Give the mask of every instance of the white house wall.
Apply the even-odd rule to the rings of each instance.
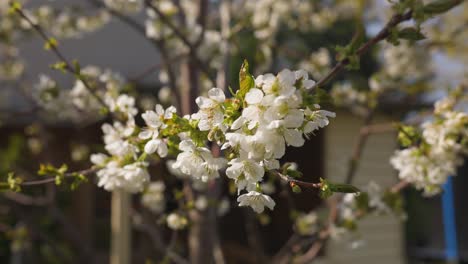
[[[327,246],[326,256],[321,263],[328,264],[356,263],[365,264],[395,264],[404,263],[402,223],[396,218],[389,216],[371,216],[360,221],[358,231],[362,241],[362,246],[352,250],[349,243],[330,240]],[[362,120],[343,111],[337,113],[337,117],[332,121],[325,134],[325,148],[326,162],[325,169],[326,177],[332,181],[339,182],[344,181],[349,159],[353,150]],[[388,161],[396,147],[396,135],[392,133],[370,135],[368,140],[353,183],[359,187],[366,186],[371,179],[382,186],[390,186],[397,182],[395,173]],[[385,122],[385,117],[378,117],[375,122]]]

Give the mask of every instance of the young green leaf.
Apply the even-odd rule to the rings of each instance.
[[[249,69],[249,64],[247,60],[244,60],[239,73],[239,90],[237,93],[237,98],[243,100],[243,99],[248,91],[255,86],[255,82],[254,77],[250,74]]]
[[[398,36],[399,38],[408,40],[412,41],[416,41],[420,40],[425,39],[425,36],[417,29],[413,27],[408,27],[403,29],[398,32]]]
[[[435,15],[439,14],[444,13],[463,2],[463,0],[437,0],[425,5],[422,9],[422,11],[426,14],[431,15]]]

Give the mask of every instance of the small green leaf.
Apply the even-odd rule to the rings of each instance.
[[[360,57],[356,54],[351,54],[353,55],[349,55],[347,58],[349,62],[346,66],[346,69],[351,70],[359,70],[360,66]]]
[[[67,64],[65,62],[61,61],[56,63],[55,63],[50,66],[53,69],[63,71],[61,72],[65,73],[67,68]]]
[[[350,53],[355,53],[364,42],[365,38],[364,30],[364,26],[361,24],[358,25],[356,32],[348,46],[349,46],[349,49]]]
[[[75,73],[80,74],[81,72],[81,67],[78,61],[76,59],[72,61],[72,63],[74,67]]]
[[[88,182],[88,178],[83,174],[78,173],[74,173],[73,175],[74,179],[72,183],[71,184],[71,190],[75,190],[83,183]]]
[[[302,191],[302,189],[297,184],[293,184],[295,185],[292,185],[292,191],[295,193],[301,193]]]
[[[7,183],[8,183],[10,190],[16,192],[20,192],[21,190],[21,183],[24,181],[20,178],[15,176],[13,172],[9,172],[11,173],[8,173]]]
[[[360,190],[356,187],[352,185],[348,184],[333,184],[329,183],[329,187],[332,192],[337,193],[360,193]]]
[[[390,191],[386,191],[383,195],[382,200],[395,214],[400,215],[404,213],[404,201],[401,194]]]
[[[351,231],[355,231],[357,229],[357,225],[356,221],[350,219],[346,219],[339,225]]]
[[[425,36],[417,29],[413,27],[408,27],[403,29],[398,32],[398,36],[399,38],[408,40],[412,41],[416,41],[420,40],[425,39]]]
[[[333,192],[330,190],[328,181],[322,178],[320,178],[320,185],[321,183],[320,192],[320,196],[322,199],[326,199],[333,195]]]
[[[322,178],[320,180],[321,187],[320,188],[320,195],[322,199],[325,199],[329,197],[335,193],[360,193],[360,190],[356,187],[352,185],[348,184],[336,184],[332,183]]]
[[[234,92],[231,86],[228,86],[228,89],[231,94],[231,96],[235,96],[236,93]]]
[[[360,194],[355,197],[356,205],[359,210],[366,211],[369,209],[369,197],[368,193],[364,192],[361,192]]]
[[[255,82],[254,77],[250,74],[249,69],[249,64],[247,60],[244,60],[239,73],[239,90],[237,93],[237,98],[243,100],[246,94],[249,90],[255,86]]]
[[[10,3],[10,7],[8,12],[11,14],[13,14],[22,9],[22,6],[20,2],[18,1],[13,1]]]
[[[54,38],[52,37],[47,40],[47,41],[44,45],[44,49],[47,50],[55,49],[58,45],[58,41]]]
[[[423,6],[422,11],[426,14],[431,15],[435,15],[439,14],[444,13],[463,2],[463,0],[437,0]]]
[[[287,169],[286,172],[287,175],[294,178],[300,178],[302,177],[302,173],[301,172],[297,170]]]
[[[411,126],[401,125],[400,127],[399,125],[398,141],[402,147],[408,147],[416,144],[420,141],[421,137],[416,128]]]

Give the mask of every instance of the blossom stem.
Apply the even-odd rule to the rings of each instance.
[[[49,45],[50,49],[61,61],[61,62],[65,63],[64,70],[68,72],[73,75],[77,80],[81,81],[86,89],[91,95],[94,98],[105,108],[108,109],[108,108],[103,99],[98,96],[93,92],[93,88],[91,86],[81,74],[79,70],[74,67],[66,58],[58,48],[56,45]],[[18,8],[14,8],[15,12],[21,16],[40,36],[42,39],[48,43],[50,39],[42,27],[38,24],[34,22],[24,13],[22,9]]]
[[[318,189],[322,187],[322,184],[320,183],[305,182],[305,181],[298,180],[287,175],[285,175],[275,170],[270,171],[270,172],[278,176],[283,180],[287,182],[291,185],[297,185],[301,187],[308,188]]]

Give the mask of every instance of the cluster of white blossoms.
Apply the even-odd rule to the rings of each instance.
[[[322,77],[330,70],[332,61],[331,58],[330,52],[325,48],[321,48],[316,51],[312,53],[311,54],[307,60],[305,60],[301,61],[299,65],[301,69],[303,69],[310,73],[311,73],[313,78],[318,79]]]
[[[152,6],[158,9],[163,15],[184,32],[185,36],[190,43],[197,43],[197,56],[203,61],[207,62],[211,67],[215,68],[220,67],[222,62],[220,52],[221,33],[217,30],[213,30],[208,28],[203,29],[203,26],[198,23],[197,17],[198,6],[196,2],[188,0],[182,0],[176,5],[173,1],[167,0],[152,1]],[[181,54],[188,54],[190,51],[186,44],[176,35],[174,31],[163,22],[159,14],[156,13],[153,8],[149,7],[146,9],[147,17],[145,24],[146,32],[147,37],[159,40],[164,39],[167,47],[169,47],[168,52],[176,51],[177,53],[171,55],[175,57]],[[184,23],[178,18],[183,14],[184,19]]]
[[[227,177],[234,180],[240,194],[244,190],[248,192],[238,197],[241,206],[249,205],[258,213],[262,212],[264,206],[272,209],[276,203],[268,196],[260,193],[260,185],[266,172],[280,168],[279,159],[284,157],[286,146],[302,147],[307,136],[316,130],[328,125],[328,117],[335,117],[334,113],[324,110],[320,110],[317,104],[312,110],[308,106],[304,107],[303,95],[314,86],[315,82],[309,79],[305,71],[297,71],[283,70],[276,76],[268,74],[258,76],[255,80],[255,87],[251,88],[245,95],[243,109],[241,115],[230,124],[229,131],[225,135],[226,141],[221,148],[228,150],[233,154],[230,158],[226,172]],[[216,112],[223,110],[213,106],[209,121],[214,129],[224,130],[221,124],[215,120]]]
[[[402,150],[397,150],[391,160],[393,167],[398,170],[400,179],[404,180],[411,183],[418,189],[422,189],[425,195],[433,195],[439,193],[442,185],[446,182],[448,177],[456,175],[457,167],[463,164],[463,156],[468,154],[468,117],[467,113],[454,110],[455,101],[452,97],[448,97],[435,103],[434,119],[423,124],[422,129],[421,143]]]
[[[154,213],[162,213],[165,209],[165,195],[164,193],[166,188],[164,182],[162,181],[156,181],[150,183],[144,192],[141,198],[141,202],[143,206],[147,208]]]
[[[70,96],[72,99],[73,105],[82,111],[93,112],[95,113],[102,109],[101,101],[105,103],[105,107],[108,107],[110,112],[120,112],[134,116],[137,114],[134,99],[126,94],[122,94],[124,89],[126,88],[126,80],[119,74],[107,69],[103,70],[95,66],[87,66],[81,70],[81,74],[83,75],[87,82],[92,84],[91,91],[85,85],[81,80],[76,80],[70,92]],[[96,98],[99,97],[100,101]],[[91,93],[95,95],[94,97]]]
[[[78,38],[83,36],[84,34],[94,32],[101,28],[111,20],[111,16],[107,10],[99,9],[91,14],[88,12],[79,8],[66,7],[62,8],[56,8],[46,5],[39,6],[22,10],[32,22],[44,28],[54,36],[58,38]],[[20,77],[24,70],[25,64],[19,59],[17,46],[20,46],[18,42],[29,38],[33,29],[31,25],[25,20],[17,16],[8,15],[10,1],[1,1],[0,8],[0,35],[4,37],[0,41],[0,50],[2,50],[0,57],[0,80],[15,80]]]
[[[81,74],[86,80],[90,87],[88,87],[80,80],[76,80],[72,89],[61,89],[54,79],[48,76],[43,74],[39,76],[39,81],[32,89],[31,93],[33,98],[43,109],[47,111],[48,118],[53,118],[57,120],[64,120],[76,122],[80,122],[84,120],[95,120],[100,117],[98,113],[104,108],[107,108],[109,112],[123,115],[126,118],[132,119],[138,113],[135,103],[135,98],[123,93],[126,87],[126,81],[120,74],[107,70],[102,70],[94,66],[87,66],[81,70]],[[102,106],[101,102],[105,103]]]
[[[91,15],[85,14],[76,9],[66,8],[58,10],[46,5],[44,5],[30,11],[29,17],[52,33],[55,36],[61,38],[74,38],[82,36],[85,33],[93,32],[99,29],[110,21],[111,17],[109,13],[104,10],[98,10],[95,14]],[[23,26],[29,27],[28,23]]]
[[[75,119],[79,117],[79,114],[74,107],[70,107],[72,104],[68,91],[60,88],[56,82],[47,75],[41,74],[39,77],[39,81],[34,86],[31,93],[32,97],[37,103],[43,109],[48,113],[47,117],[52,117],[58,119],[58,120]]]
[[[18,57],[19,53],[19,49],[11,43],[0,43],[0,50],[2,50],[2,53],[0,53],[0,81],[8,81],[15,80],[23,74],[25,67],[24,63]],[[4,31],[12,30],[10,29],[6,30],[2,28],[3,24],[0,20],[0,34],[4,34],[6,36],[10,35]]]
[[[403,83],[413,83],[429,76],[432,70],[429,57],[423,48],[413,45],[411,45],[407,42],[402,41],[398,46],[387,44],[382,46],[382,51],[381,58],[383,65],[382,69],[371,77],[369,80],[369,86],[372,91],[379,92],[392,89],[397,89],[401,87]]]
[[[112,127],[109,123],[103,126],[105,146],[111,157],[101,154],[93,156],[93,162],[103,168],[98,172],[99,184],[109,190],[120,188],[133,192],[143,190],[149,178],[144,161],[147,155],[156,155],[163,158],[174,152],[178,155],[169,165],[170,171],[183,178],[191,178],[195,182],[206,183],[220,176],[220,171],[226,169],[227,177],[234,180],[240,195],[238,199],[240,206],[250,206],[258,213],[264,212],[264,206],[273,210],[275,203],[266,193],[270,193],[263,176],[269,171],[281,168],[279,160],[283,157],[287,146],[301,147],[305,143],[305,139],[315,131],[329,124],[328,118],[336,116],[333,112],[321,110],[319,105],[314,102],[310,93],[315,84],[303,70],[294,72],[289,70],[283,70],[278,75],[268,74],[258,76],[255,80],[249,75],[251,82],[236,94],[234,98],[227,98],[221,89],[215,88],[208,91],[208,97],[200,96],[195,100],[200,110],[194,114],[180,117],[172,106],[164,110],[163,106],[157,105],[154,111],[147,111],[141,115],[147,126],[137,129],[133,120],[135,113],[131,102],[125,107],[115,108],[127,111],[127,122],[116,121]],[[208,141],[217,142],[224,149],[225,158],[216,156],[207,146]],[[131,168],[139,169],[130,173]],[[266,188],[263,193],[262,186]]]
[[[369,99],[368,93],[365,91],[361,91],[354,88],[351,82],[347,81],[339,82],[334,84],[330,93],[334,101],[335,105],[343,107],[349,107],[358,112],[362,112],[366,110],[361,108],[365,106]]]
[[[149,181],[149,174],[146,168],[148,164],[138,159],[139,149],[132,137],[134,135],[136,126],[133,117],[124,122],[116,121],[112,124],[104,124],[102,128],[104,135],[105,150],[110,154],[110,156],[101,153],[91,155],[91,161],[101,169],[97,172],[98,182],[98,186],[110,191],[121,189],[131,193],[141,192]]]
[[[137,12],[141,10],[143,6],[143,0],[103,0],[104,4],[110,8],[117,11],[125,13],[133,13]]]
[[[196,146],[192,140],[182,140],[179,145],[179,150],[183,152],[178,154],[176,162],[172,165],[174,169],[179,169],[183,173],[191,176],[196,179],[206,182],[211,179],[219,177],[219,170],[223,169],[226,164],[226,160],[223,158],[215,158],[212,153],[208,148],[204,147],[200,147]]]
[[[252,16],[252,25],[255,30],[256,37],[264,40],[272,37],[281,26],[286,25],[292,29],[303,31],[313,29],[319,31],[329,28],[340,17],[344,18],[351,17],[357,10],[357,4],[347,3],[350,1],[338,1],[332,9],[329,4],[318,1],[314,2],[306,0],[259,0],[255,1],[248,1],[245,3],[242,1],[234,1],[235,9],[244,9],[248,14]],[[234,15],[245,16],[245,12],[236,12]]]
[[[138,112],[135,103],[135,98],[129,95],[124,93],[125,81],[120,75],[107,71],[102,71],[95,67],[86,67],[81,72],[90,87],[86,87],[84,81],[77,80],[73,88],[70,92],[74,106],[80,109],[96,112],[96,110],[104,108],[117,119],[112,124],[106,123],[102,125],[103,137],[105,148],[108,154],[100,153],[91,155],[91,160],[99,169],[97,173],[98,181],[98,185],[109,191],[120,189],[132,193],[140,192],[144,190],[149,181],[150,177],[147,169],[148,163],[141,157],[142,151],[140,148],[138,138],[138,128],[135,122],[135,117]],[[143,130],[140,134],[144,134]]]

